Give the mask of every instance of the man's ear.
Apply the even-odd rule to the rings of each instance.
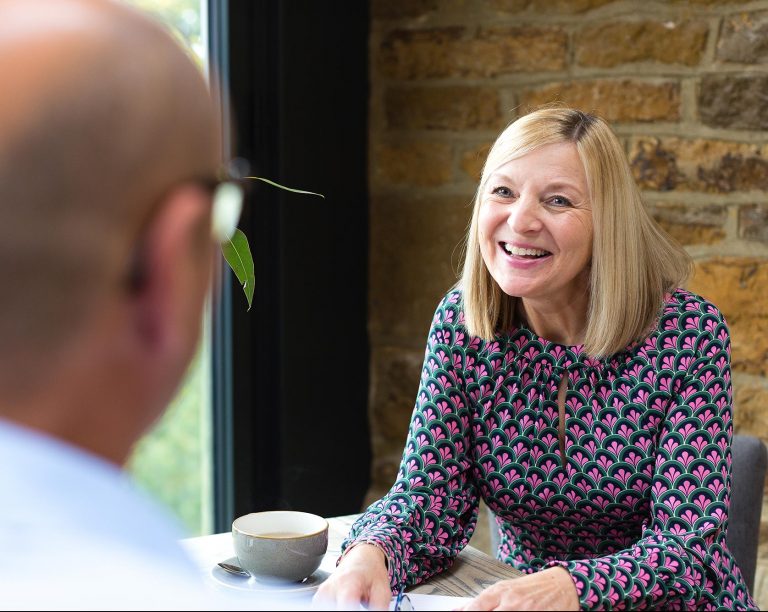
[[[137,340],[145,350],[178,353],[191,353],[197,341],[205,299],[209,286],[213,246],[210,235],[211,196],[205,189],[191,183],[181,185],[170,191],[160,203],[139,247],[128,298],[131,318]]]

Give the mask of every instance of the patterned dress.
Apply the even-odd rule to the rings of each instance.
[[[648,338],[607,359],[591,359],[578,347],[549,342],[522,327],[487,342],[466,333],[459,291],[450,292],[439,304],[431,326],[417,399],[396,483],[385,497],[371,505],[353,527],[344,547],[363,540],[381,546],[388,555],[392,590],[417,583],[449,567],[474,532],[480,498],[494,513],[502,535],[497,557],[527,573],[562,564],[571,574],[583,609],[757,609],[726,543],[729,501],[732,424],[729,333],[721,312],[703,298],[679,289],[668,297],[655,329]],[[563,377],[569,378],[565,404],[565,457],[560,450],[558,388]]]

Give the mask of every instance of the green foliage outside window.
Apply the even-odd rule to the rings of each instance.
[[[203,0],[129,0],[130,4],[148,13],[160,21],[201,59],[206,56],[201,28],[203,20]]]
[[[211,512],[210,415],[209,403],[210,391],[210,357],[208,337],[206,333],[200,347],[177,394],[169,408],[152,430],[139,441],[129,462],[128,468],[140,486],[149,492],[151,496],[166,505],[192,536],[210,533],[212,522]]]

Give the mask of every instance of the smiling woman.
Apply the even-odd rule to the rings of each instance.
[[[518,314],[524,317],[547,337],[564,344],[578,344],[583,341],[584,317],[576,317],[569,321],[553,320],[551,314],[559,312],[586,313],[593,227],[591,205],[586,177],[575,145],[570,142],[543,146],[520,158],[511,160],[494,172],[485,183],[478,220],[478,229],[481,254],[492,277],[503,293],[510,296],[527,296],[529,308],[522,306]],[[549,317],[535,321],[530,320],[538,312],[550,313]]]
[[[730,491],[732,412],[729,331],[720,311],[708,301],[681,288],[692,266],[686,252],[654,224],[645,210],[618,139],[602,119],[573,109],[547,108],[519,118],[500,135],[489,154],[475,200],[462,279],[441,301],[432,320],[419,389],[397,480],[387,495],[371,505],[351,529],[336,573],[320,588],[319,596],[346,603],[354,598],[383,606],[387,588],[393,593],[447,569],[472,536],[481,499],[494,514],[501,538],[496,557],[528,575],[488,587],[464,609],[488,610],[605,609],[623,608],[756,609],[726,540]]]
[[[645,209],[622,148],[607,124],[597,117],[565,109],[551,108],[527,115],[511,125],[498,138],[486,160],[475,203],[463,273],[465,316],[470,331],[488,340],[500,329],[507,328],[521,311],[517,300],[522,294],[504,291],[494,273],[494,266],[484,262],[482,221],[497,208],[493,202],[510,201],[515,185],[497,185],[494,181],[506,171],[514,175],[506,178],[521,181],[533,173],[535,180],[527,180],[523,186],[540,191],[523,194],[541,200],[541,206],[532,213],[525,206],[517,226],[507,224],[522,246],[528,246],[522,235],[553,241],[552,231],[569,245],[567,256],[554,243],[550,264],[580,267],[584,273],[568,298],[574,299],[590,313],[589,320],[582,321],[580,342],[594,356],[609,356],[649,331],[657,317],[660,296],[688,280],[693,267],[688,254],[656,225]],[[535,274],[550,302],[558,294],[543,285],[567,283],[569,272],[550,274]],[[521,227],[519,223],[541,223],[541,228]],[[553,322],[552,327],[563,333],[561,322]],[[507,197],[492,193],[498,187]],[[521,283],[526,275],[516,274]],[[514,223],[519,212],[508,220]],[[585,309],[571,308],[570,313]]]

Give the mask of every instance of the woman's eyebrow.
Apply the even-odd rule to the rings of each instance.
[[[495,181],[500,180],[513,183],[514,179],[505,173],[497,171],[489,176],[487,180],[488,183]]]
[[[581,193],[581,189],[575,184],[570,182],[564,181],[555,181],[546,185],[546,189],[551,190],[557,190],[566,189]]]
[[[544,190],[564,190],[562,189],[573,191],[582,195],[582,191],[577,184],[561,179],[557,179],[545,184]],[[507,174],[502,172],[495,172],[490,175],[486,183],[488,185],[495,182],[501,181],[507,183],[513,183],[516,181]]]

